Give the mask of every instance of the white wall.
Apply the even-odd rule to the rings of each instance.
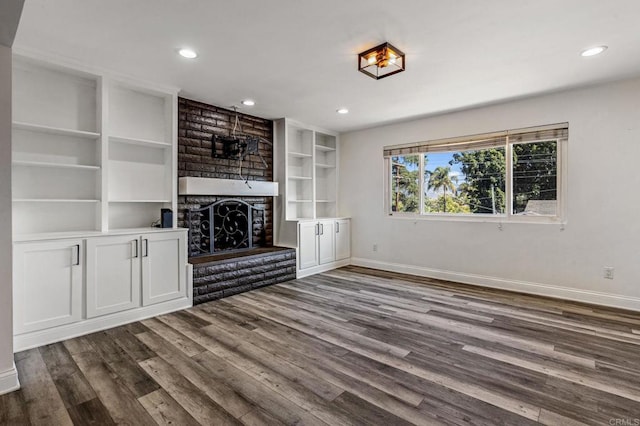
[[[11,48],[0,45],[0,225],[0,362],[0,394],[18,388],[17,376],[13,362],[12,294],[12,255],[11,210]]]
[[[353,263],[365,266],[591,302],[640,310],[640,191],[640,79],[636,79],[511,102],[354,132],[341,135],[340,184],[341,213],[353,217],[352,244]],[[569,122],[568,187],[567,221],[564,228],[557,224],[504,224],[501,232],[496,223],[398,219],[386,216],[383,210],[383,146],[554,123]],[[614,281],[603,279],[603,266],[615,267]],[[373,253],[372,244],[378,244],[378,251]]]

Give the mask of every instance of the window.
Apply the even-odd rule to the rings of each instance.
[[[388,210],[390,214],[460,217],[498,217],[502,220],[553,221],[561,218],[562,172],[563,150],[568,138],[568,126],[564,124],[428,142],[384,148],[389,180],[388,185]]]
[[[420,193],[419,170],[419,155],[408,155],[406,156],[396,156],[391,158],[391,181],[392,189],[391,208],[393,212],[400,212],[419,213],[420,209]]]

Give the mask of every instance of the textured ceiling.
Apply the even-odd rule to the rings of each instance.
[[[45,52],[140,78],[181,88],[182,95],[224,107],[238,105],[243,98],[256,99],[256,107],[242,107],[243,112],[267,118],[288,117],[342,132],[432,114],[640,74],[640,0],[457,0],[453,1],[431,0],[319,0],[134,0],[26,0],[14,47]],[[407,71],[378,82],[357,72],[357,53],[387,40],[407,53]],[[583,48],[604,43],[610,48],[598,57],[583,58],[578,55]],[[176,49],[187,45],[198,51],[199,58],[190,61],[176,55]],[[336,115],[336,109],[343,106],[351,109],[348,115]]]

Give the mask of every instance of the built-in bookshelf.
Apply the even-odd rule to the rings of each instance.
[[[290,221],[328,217],[335,217],[337,210],[336,196],[337,190],[337,134],[299,123],[289,119],[276,120],[276,134],[278,146],[278,156],[277,173],[284,197],[278,201],[284,212],[285,220]]]
[[[174,175],[176,156],[176,91],[123,82],[105,75],[14,54],[12,157],[13,226],[14,238],[33,238],[34,234],[81,232],[93,233],[135,227],[147,227],[160,217],[160,208],[176,208],[176,179]]]

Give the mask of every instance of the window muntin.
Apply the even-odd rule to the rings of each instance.
[[[402,182],[410,182],[411,191],[407,192],[409,185],[395,185],[400,191],[391,191],[388,212],[392,215],[396,214],[450,217],[495,217],[501,220],[534,221],[556,221],[563,218],[564,204],[560,201],[564,196],[566,180],[563,170],[566,166],[566,143],[568,139],[568,124],[553,125],[458,138],[384,147],[384,153],[391,170],[388,176],[395,175]],[[416,194],[414,176],[417,171],[420,177]],[[387,187],[394,189],[394,181],[389,181]],[[419,204],[416,209],[416,201],[419,197]],[[404,172],[398,168],[405,167]]]

